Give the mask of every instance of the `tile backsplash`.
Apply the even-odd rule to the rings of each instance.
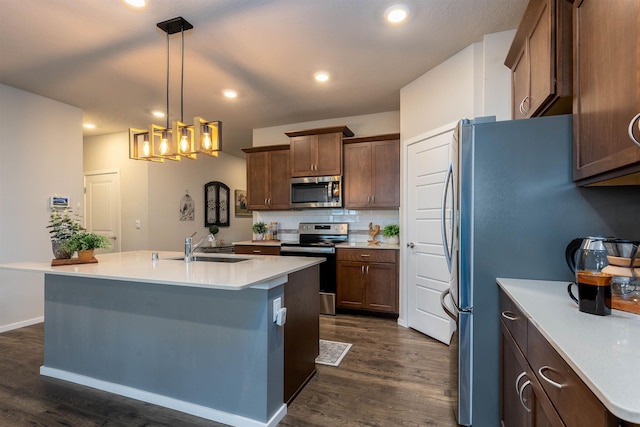
[[[254,222],[262,221],[266,223],[277,221],[279,225],[279,240],[284,241],[298,241],[298,223],[303,222],[342,222],[349,223],[349,241],[358,243],[369,241],[369,222],[382,228],[389,224],[399,224],[399,210],[360,210],[338,209],[307,209],[295,211],[259,211],[253,213]],[[383,240],[381,232],[376,239]]]

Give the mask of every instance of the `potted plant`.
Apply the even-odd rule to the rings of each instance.
[[[208,229],[211,235],[212,234],[214,236],[212,240],[211,241],[210,246],[215,247],[213,246],[217,246],[217,244],[215,236],[219,231],[219,230],[218,226],[214,225],[210,225]]]
[[[254,240],[264,240],[264,234],[266,233],[267,229],[266,224],[263,222],[257,222],[252,225],[253,239]]]
[[[396,224],[387,224],[383,229],[382,233],[387,239],[387,243],[390,244],[398,244],[399,242],[399,226]]]
[[[65,248],[65,242],[73,235],[85,229],[80,224],[80,216],[77,211],[73,211],[67,208],[61,210],[55,209],[51,212],[48,225],[45,227],[50,229],[49,232],[51,235],[52,249],[55,259],[67,259],[71,257],[72,253],[69,253]]]
[[[64,246],[67,251],[71,254],[77,251],[78,255],[78,259],[85,262],[91,260],[93,257],[94,250],[102,248],[108,248],[110,245],[109,240],[104,236],[82,230],[82,231],[76,233],[66,240]]]

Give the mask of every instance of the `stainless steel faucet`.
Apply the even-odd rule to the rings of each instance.
[[[193,246],[192,241],[192,237],[185,237],[185,253],[184,262],[191,262],[193,259],[193,254],[196,250],[198,248],[206,241],[210,242],[215,240],[214,234],[209,234],[203,238]]]

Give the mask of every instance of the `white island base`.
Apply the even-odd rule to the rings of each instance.
[[[284,286],[261,289],[226,290],[197,287],[162,285],[153,283],[45,274],[45,324],[44,365],[40,369],[41,374],[159,405],[208,419],[236,426],[275,426],[287,412],[283,401],[283,329],[272,322],[272,300],[283,296]]]

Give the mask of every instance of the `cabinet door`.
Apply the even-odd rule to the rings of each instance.
[[[398,309],[398,291],[396,265],[387,263],[366,263],[365,267],[366,287],[365,293],[366,297],[365,305],[366,309],[371,310],[397,313]]]
[[[329,133],[325,134],[316,135],[316,163],[314,176],[325,176],[342,175],[342,137],[341,133]]]
[[[290,169],[289,167],[290,153],[288,149],[269,152],[269,188],[268,205],[269,209],[289,209],[290,205]]]
[[[315,135],[307,135],[305,136],[294,137],[290,139],[290,150],[291,160],[290,165],[292,177],[299,177],[312,176],[315,174],[314,167],[316,163],[317,149],[316,151],[317,139]]]
[[[528,118],[526,109],[530,107],[529,94],[529,71],[528,48],[525,44],[521,50],[515,65],[512,71],[512,87],[513,93],[512,110],[513,118],[516,119]]]
[[[337,307],[357,309],[365,309],[365,263],[351,262],[337,262],[337,278],[336,303]]]
[[[555,49],[552,49],[552,36],[551,25],[552,19],[555,15],[552,10],[552,5],[557,0],[545,0],[540,4],[540,8],[537,12],[535,23],[528,40],[530,78],[529,87],[529,106],[525,105],[528,111],[527,116],[531,116],[539,110],[555,93],[555,62],[553,58],[555,54]]]
[[[522,402],[520,399],[520,388],[525,387],[525,383],[528,381],[527,372],[527,364],[525,359],[503,323],[501,322],[501,385],[501,425],[504,427],[531,427],[531,413],[524,406],[526,404],[529,409],[533,408],[532,398],[529,390],[525,396],[527,390],[523,389],[522,398]]]
[[[247,204],[249,209],[265,209],[268,207],[267,203],[269,196],[269,180],[268,176],[269,172],[269,159],[268,152],[259,152],[257,153],[247,153],[246,157],[247,177]]]
[[[391,141],[375,141],[371,143],[372,173],[371,171],[372,193],[371,206],[378,208],[397,208],[400,204],[400,147],[399,140]]]
[[[610,178],[640,171],[640,147],[634,144],[628,134],[629,125],[634,116],[640,113],[640,36],[640,2],[636,0],[618,0],[611,2],[595,0],[583,0],[574,2],[574,41],[574,81],[576,92],[574,99],[574,180],[579,180],[614,171],[602,178]],[[640,134],[636,124],[636,139]]]
[[[344,203],[346,208],[368,208],[371,198],[371,184],[372,168],[371,143],[358,143],[344,145]]]

